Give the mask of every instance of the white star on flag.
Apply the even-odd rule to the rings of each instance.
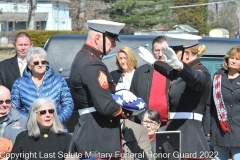
[[[144,106],[145,103],[143,103],[140,101],[141,102],[137,105],[135,105],[139,107],[139,111],[140,110],[145,107]]]
[[[122,102],[123,104],[123,99],[122,101],[120,97],[119,96],[117,101],[116,101],[119,105],[123,105]]]

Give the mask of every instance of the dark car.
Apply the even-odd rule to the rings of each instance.
[[[60,74],[65,78],[67,82],[69,77],[71,65],[74,58],[85,42],[87,35],[73,34],[60,34],[52,37],[45,44],[44,48],[48,54],[48,59],[56,74]],[[206,45],[207,50],[201,58],[202,63],[209,69],[212,77],[217,70],[221,68],[222,60],[223,62],[223,57],[231,47],[235,46],[240,45],[240,39],[236,38],[220,38],[204,37],[200,40],[200,44]],[[149,35],[120,35],[121,41],[116,44],[117,47],[112,50],[109,56],[103,58],[103,61],[107,66],[110,71],[118,69],[115,63],[116,60],[115,55],[118,49],[123,46],[128,46],[132,48],[137,56],[138,66],[139,66],[145,63],[138,55],[138,46],[145,46],[151,52],[152,40],[157,36]],[[77,122],[78,117],[78,113],[76,109],[75,109],[74,113],[68,123],[69,132],[73,132],[74,127]]]

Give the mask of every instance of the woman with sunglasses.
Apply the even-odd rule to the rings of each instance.
[[[153,65],[154,69],[172,81],[170,84],[168,92],[169,110],[169,121],[167,125],[166,131],[170,131],[181,130],[181,154],[178,154],[178,158],[197,159],[207,159],[213,157],[213,153],[209,151],[209,147],[204,134],[202,124],[202,120],[205,108],[210,91],[211,79],[210,75],[207,69],[200,61],[198,57],[202,55],[206,48],[203,46],[198,45],[198,40],[202,38],[200,36],[185,34],[166,34],[165,36],[168,42],[169,46],[173,46],[174,50],[167,46],[162,46],[163,53],[165,57],[165,62],[156,61],[152,54],[144,50],[144,48],[140,48],[141,53],[139,54],[142,59]]]
[[[28,130],[19,133],[17,137],[11,153],[12,158],[15,154],[15,157],[11,160],[19,159],[17,160],[34,159],[39,160],[43,159],[47,159],[64,160],[68,155],[68,151],[71,138],[70,134],[64,132],[64,127],[59,120],[54,103],[50,98],[37,98],[32,104],[30,108],[26,128]],[[16,155],[20,156],[17,159]]]
[[[39,47],[32,47],[27,50],[26,54],[27,66],[23,72],[23,76],[19,78],[14,82],[13,87],[11,91],[12,104],[19,112],[21,114],[27,117],[29,112],[30,107],[33,101],[38,98],[43,97],[51,97],[56,105],[56,112],[60,120],[66,128],[66,122],[70,117],[72,113],[74,107],[72,98],[67,84],[64,78],[59,75],[56,75],[50,65],[47,63],[46,58],[47,54],[43,48]]]

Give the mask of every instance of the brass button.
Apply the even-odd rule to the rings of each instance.
[[[112,120],[109,121],[112,122]]]
[[[44,134],[44,138],[48,138],[48,134]]]
[[[121,113],[124,114],[124,112]]]
[[[129,116],[129,113],[127,113],[127,116]]]

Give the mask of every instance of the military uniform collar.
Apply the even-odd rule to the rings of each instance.
[[[196,59],[188,63],[189,66],[193,68],[194,67],[201,64],[201,62],[197,57]]]
[[[82,50],[86,50],[90,52],[95,55],[95,56],[101,60],[103,56],[103,55],[100,50],[97,49],[87,44],[84,44],[82,48]]]

